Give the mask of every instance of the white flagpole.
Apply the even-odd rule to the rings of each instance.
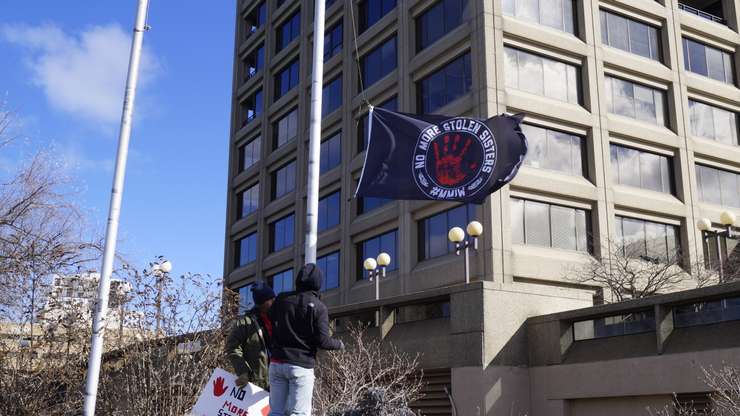
[[[307,203],[307,218],[305,242],[305,263],[316,263],[317,241],[319,184],[320,168],[320,157],[322,106],[324,42],[325,12],[325,0],[315,0],[314,30],[311,93],[310,133],[308,156]]]
[[[134,29],[123,108],[119,137],[119,141],[108,217],[102,266],[92,327],[92,337],[86,379],[84,410],[85,416],[94,416],[95,410],[101,362],[104,343],[104,336],[110,287],[110,279],[112,272],[115,253],[122,195],[123,190],[132,119],[144,32],[148,29],[146,23],[148,0],[138,0],[138,7]]]

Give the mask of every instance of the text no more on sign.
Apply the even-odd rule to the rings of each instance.
[[[236,386],[236,376],[218,367],[213,373],[198,399],[190,415],[195,416],[267,416],[270,412],[268,392],[250,383],[241,388]]]

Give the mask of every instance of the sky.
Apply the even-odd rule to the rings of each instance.
[[[144,50],[122,207],[118,250],[141,267],[161,254],[173,262],[173,273],[202,273],[222,277],[230,110],[234,33],[235,0],[151,0],[148,23],[153,28],[144,35]],[[0,0],[0,98],[17,117],[16,131],[25,138],[23,145],[0,155],[0,170],[11,170],[13,163],[39,147],[51,148],[64,162],[61,169],[81,183],[74,196],[90,219],[89,228],[103,235],[106,222],[133,23],[137,5],[135,0],[104,1]]]

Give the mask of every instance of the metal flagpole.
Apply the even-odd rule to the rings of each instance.
[[[107,224],[101,275],[98,287],[97,300],[93,319],[92,336],[86,379],[84,410],[85,416],[91,416],[95,415],[95,410],[107,312],[110,287],[110,282],[115,254],[117,236],[129,141],[131,132],[132,118],[144,32],[148,29],[146,22],[148,4],[149,0],[138,0],[138,7],[134,29],[123,107],[116,163]]]
[[[316,263],[317,241],[319,184],[320,166],[320,154],[322,107],[323,75],[324,38],[325,16],[325,0],[315,0],[314,30],[311,95],[310,135],[308,157],[307,202],[307,218],[305,244],[305,263]]]

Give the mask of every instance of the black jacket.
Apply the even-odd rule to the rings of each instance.
[[[332,338],[329,333],[328,314],[327,308],[321,301],[317,292],[321,289],[322,274],[315,264],[307,264],[299,272],[296,278],[296,291],[280,293],[271,309],[270,314],[273,323],[272,352],[272,359],[307,368],[313,368],[315,364],[317,349],[332,350],[342,349],[342,341]]]

